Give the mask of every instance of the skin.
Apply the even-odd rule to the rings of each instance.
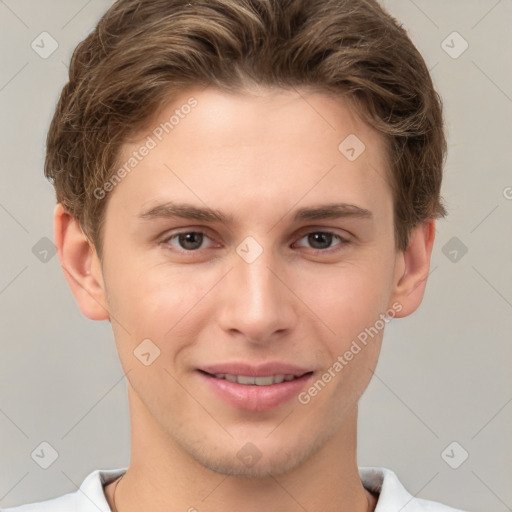
[[[82,313],[92,320],[111,320],[121,365],[126,374],[131,421],[131,457],[129,469],[116,490],[118,512],[207,510],[212,511],[364,511],[374,509],[377,499],[364,489],[358,475],[356,457],[357,403],[368,384],[378,359],[383,329],[306,406],[294,399],[262,413],[234,408],[205,386],[196,369],[202,365],[238,361],[254,364],[270,361],[286,362],[313,370],[317,381],[358,336],[398,303],[397,318],[411,314],[422,303],[436,226],[432,219],[414,228],[406,251],[395,249],[391,190],[386,181],[386,153],[383,136],[364,123],[344,100],[316,92],[261,89],[237,96],[209,88],[188,90],[157,114],[149,126],[157,127],[193,95],[199,103],[109,194],[104,234],[102,262],[75,219],[58,204],[55,211],[55,239],[61,264]],[[139,219],[139,212],[169,200],[214,208],[234,217],[230,224],[177,218]],[[342,201],[371,211],[371,218],[347,218],[293,221],[296,209]],[[366,150],[352,163],[337,148],[352,133],[366,145]],[[147,367],[132,352],[148,337],[160,350],[160,356]],[[264,252],[249,264],[235,250],[247,236],[253,237]],[[250,441],[262,456],[251,468],[236,456],[238,451]],[[151,128],[124,145],[118,162],[123,163],[151,134]],[[193,252],[171,236],[179,232],[204,232]],[[321,232],[341,236],[317,240],[307,234]],[[112,484],[104,489],[108,500],[112,502]]]

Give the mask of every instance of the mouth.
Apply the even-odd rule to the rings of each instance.
[[[197,373],[210,391],[214,392],[214,397],[220,397],[223,403],[233,408],[254,412],[268,411],[286,403],[297,397],[298,395],[311,380],[314,372],[295,367],[279,365],[270,365],[258,368],[241,365],[231,366],[231,367],[199,369]]]
[[[217,379],[223,379],[233,383],[245,385],[268,386],[285,382],[289,382],[295,380],[312,373],[313,372],[306,372],[298,375],[290,374],[281,374],[266,376],[252,376],[217,373],[213,374],[200,370],[203,373]]]

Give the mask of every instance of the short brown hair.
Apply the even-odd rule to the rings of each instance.
[[[48,133],[45,175],[54,185],[58,202],[77,218],[85,234],[93,242],[101,258],[102,230],[107,200],[98,200],[94,193],[114,174],[120,147],[163,106],[188,87],[212,85],[227,92],[243,92],[247,83],[284,88],[304,87],[346,97],[364,120],[385,136],[390,167],[389,183],[393,192],[396,248],[402,250],[407,247],[410,231],[417,224],[446,214],[440,195],[442,172],[446,151],[441,99],[435,90],[425,62],[401,25],[374,0],[118,0],[103,16],[94,30],[74,51],[69,68],[69,81],[63,89]]]

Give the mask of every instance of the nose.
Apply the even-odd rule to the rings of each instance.
[[[233,267],[224,280],[220,301],[219,319],[220,325],[223,330],[252,344],[264,345],[275,341],[276,337],[290,331],[297,322],[297,300],[287,283],[287,277],[290,273],[284,268],[284,264],[279,262],[277,257],[273,257],[271,250],[265,250],[256,260],[249,263],[235,254]]]

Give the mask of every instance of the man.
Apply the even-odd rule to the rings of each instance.
[[[393,318],[406,317],[419,307],[424,293],[435,232],[435,219],[446,214],[439,195],[446,146],[441,105],[424,62],[402,28],[373,0],[120,0],[114,4],[73,54],[69,83],[64,87],[49,133],[45,173],[56,188],[55,241],[63,271],[82,313],[90,319],[111,321],[120,361],[127,378],[131,421],[131,460],[128,468],[90,473],[77,493],[8,511],[221,511],[454,511],[451,507],[411,497],[390,469],[356,467],[357,405],[377,363],[384,327]]]

